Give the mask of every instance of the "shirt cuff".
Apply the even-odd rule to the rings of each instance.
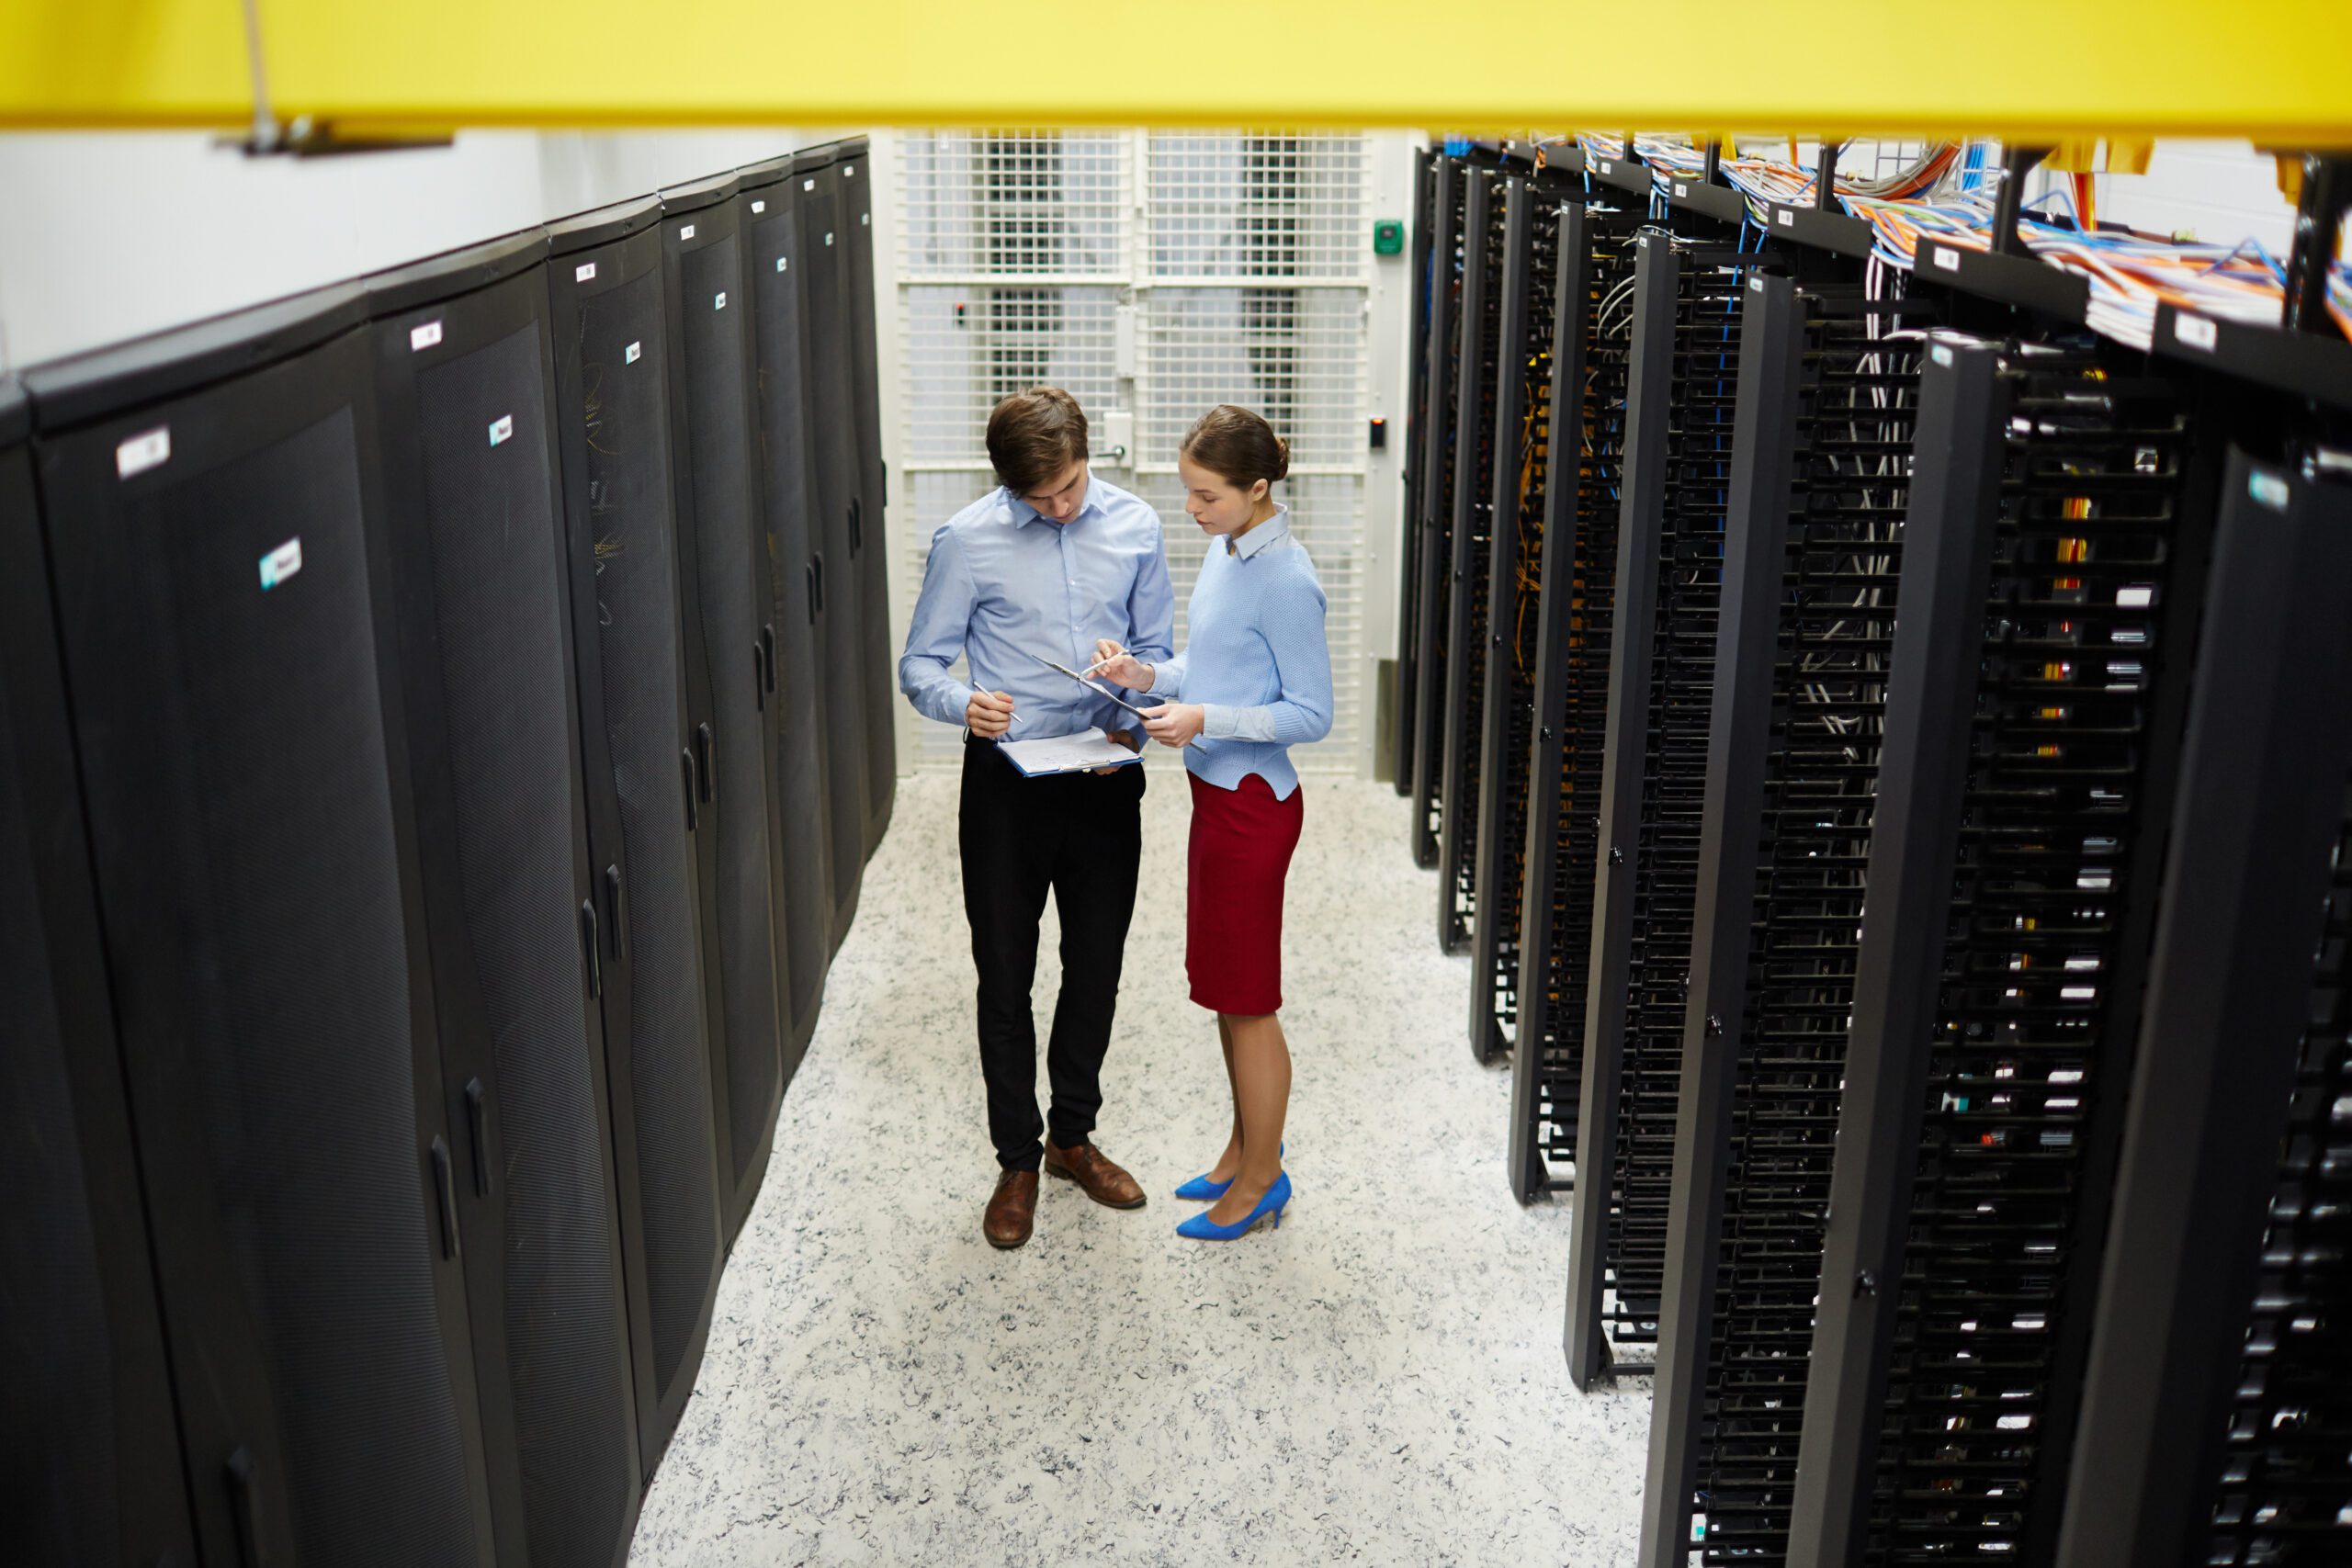
[[[1203,716],[1203,736],[1208,739],[1229,739],[1237,734],[1237,710],[1228,705],[1203,704],[1202,707]]]

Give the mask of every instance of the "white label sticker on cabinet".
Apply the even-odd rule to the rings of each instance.
[[[1938,246],[1931,250],[1933,265],[1941,269],[1957,272],[1961,266],[1961,252],[1949,247]]]
[[[641,344],[638,342],[632,342],[627,345],[625,352],[625,364],[635,364],[640,356],[641,351]]]
[[[595,263],[582,264],[575,268],[575,282],[585,282],[595,278],[597,267]]]
[[[125,479],[159,466],[169,459],[171,453],[170,431],[167,426],[154,429],[129,438],[117,446],[118,479]]]
[[[861,226],[865,226],[870,224],[870,213],[860,213]]]
[[[416,352],[439,344],[443,340],[443,329],[441,321],[435,320],[420,325],[413,329],[410,334],[412,352]]]
[[[1777,211],[1777,221],[1781,226],[1793,227],[1793,209],[1783,208]]]
[[[845,179],[854,177],[856,171],[855,164],[843,165],[842,172],[842,177]]]
[[[813,191],[816,183],[814,179],[808,179],[803,181],[803,187],[804,191]]]
[[[2183,313],[2175,315],[2174,321],[2176,340],[2185,345],[2209,351],[2215,349],[2217,339],[2217,330],[2214,321],[2209,319]]]
[[[488,427],[489,444],[493,447],[511,438],[514,428],[514,417],[510,414],[502,417]]]
[[[681,242],[692,240],[696,234],[696,225],[687,224],[681,227],[678,238]]]
[[[787,269],[788,257],[780,255],[776,258],[775,270],[779,273],[785,273]]]
[[[719,291],[715,298],[714,310],[725,310],[727,303],[727,294],[723,291]]]
[[[1687,197],[1689,194],[1689,185],[1678,181],[1674,186],[1675,193],[1679,197]]]
[[[302,567],[301,545],[299,536],[286,542],[261,558],[259,564],[261,586],[266,592],[300,572]]]
[[[764,212],[766,203],[763,200],[755,200],[750,204],[750,209],[755,216]]]
[[[1613,164],[1606,160],[1598,164],[1598,172],[1605,177],[1612,174]]]
[[[824,237],[824,242],[827,246],[831,246],[834,243],[834,235],[831,231],[828,231]]]

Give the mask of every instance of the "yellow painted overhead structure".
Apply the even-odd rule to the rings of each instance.
[[[1979,132],[2041,141],[2106,133],[2244,135],[2275,145],[2352,147],[2352,16],[2339,0],[1962,0],[1936,6],[1846,0],[1792,6],[1732,0],[1460,7],[1396,0],[256,0],[271,108],[281,121],[307,115],[352,134],[424,132],[474,126],[638,126],[713,124],[1036,124],[1772,127],[1831,134]],[[241,126],[254,111],[240,0],[0,0],[0,126]]]

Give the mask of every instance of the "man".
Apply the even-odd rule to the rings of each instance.
[[[1113,638],[1149,663],[1171,651],[1173,601],[1158,513],[1134,495],[1090,474],[1087,417],[1066,390],[1043,387],[1004,398],[990,413],[986,443],[1000,486],[936,530],[899,670],[900,689],[926,717],[966,728],[958,827],[964,893],[978,979],[978,1031],[990,1133],[1001,1171],[984,1212],[983,1235],[998,1248],[1019,1247],[1031,1235],[1041,1167],[1115,1209],[1142,1207],[1142,1187],[1090,1143],[1101,1103],[1099,1071],[1106,1051],[1138,875],[1143,769],[1139,763],[1090,773],[1024,777],[999,750],[997,742],[1103,729],[1137,747],[1126,711],[1038,661],[1046,658],[1078,671],[1093,665],[1097,639]],[[1059,911],[1064,974],[1048,1046],[1051,1115],[1041,1122],[1035,1095],[1036,1042],[1031,999],[1040,919],[1049,888]],[[948,672],[959,653],[967,660],[969,684]]]

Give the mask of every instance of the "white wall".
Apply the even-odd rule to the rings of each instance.
[[[496,131],[461,133],[451,147],[310,159],[249,158],[197,131],[0,134],[0,187],[6,211],[0,227],[0,369],[30,365],[345,279],[826,141],[840,133],[775,126],[718,131],[605,133]]]

